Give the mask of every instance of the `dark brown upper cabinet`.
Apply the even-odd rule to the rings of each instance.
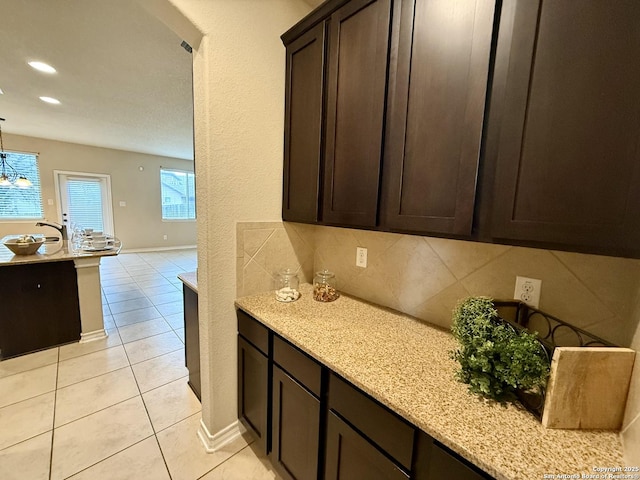
[[[285,108],[285,133],[283,199],[283,219],[289,221],[314,222],[318,220],[320,193],[320,169],[322,165],[322,138],[325,42],[325,26],[323,21],[287,46]]]
[[[376,226],[384,118],[391,0],[352,0],[332,14],[329,21],[326,123],[324,195],[322,219],[324,223],[352,226]]]
[[[545,246],[618,255],[639,255],[640,233],[640,89],[637,82],[640,76],[640,27],[640,2],[633,0],[572,2],[568,1],[504,0],[496,57],[494,92],[495,106],[490,122],[500,127],[494,131],[496,167],[493,201],[492,237],[508,241],[541,242]]]
[[[281,37],[287,48],[287,98],[283,216],[285,220],[413,233],[564,250],[640,258],[640,74],[640,28],[640,3],[636,0],[598,1],[546,0],[327,0]]]
[[[477,176],[480,152],[495,8],[495,0],[402,0],[400,14],[395,20],[391,52],[393,62],[390,66],[386,139],[383,176],[383,197],[380,216],[382,225],[390,229],[428,233],[470,235],[472,230]]]

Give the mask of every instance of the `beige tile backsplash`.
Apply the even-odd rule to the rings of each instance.
[[[471,295],[486,295],[501,299],[512,298],[516,275],[542,279],[540,308],[549,313],[617,344],[629,346],[638,326],[637,297],[640,287],[640,260],[611,257],[389,233],[282,222],[237,223],[238,295],[246,295],[271,289],[278,269],[296,268],[302,281],[312,281],[314,271],[326,268],[335,272],[339,290],[352,295],[399,310],[444,327],[450,327],[451,311],[459,299]],[[368,265],[366,269],[355,266],[356,246],[368,248]]]
[[[287,268],[293,269],[298,273],[301,282],[311,282],[313,278],[313,247],[301,238],[300,234],[281,222],[238,222],[236,229],[237,243],[236,254],[237,276],[236,281],[238,297],[267,291],[275,287],[275,280],[278,271]]]
[[[404,312],[446,328],[451,325],[451,312],[457,301],[470,295],[485,295],[500,299],[512,298],[516,275],[542,279],[540,309],[615,343],[640,350],[640,260],[416,236],[282,222],[237,223],[237,285],[239,296],[262,292],[273,288],[277,270],[288,267],[298,270],[301,281],[311,282],[315,271],[325,269],[334,270],[339,291]],[[640,465],[640,356],[637,357],[622,434],[627,464]],[[368,268],[355,267],[356,246],[368,248]]]

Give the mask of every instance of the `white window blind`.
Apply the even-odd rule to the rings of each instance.
[[[31,181],[32,186],[26,188],[22,188],[14,186],[0,186],[0,220],[39,219],[43,218],[41,187],[37,163],[37,155],[26,153],[5,152],[7,156],[7,163],[17,171],[19,175],[24,176]]]
[[[161,169],[160,173],[162,206],[162,220],[192,220],[196,218],[195,213],[195,177],[193,173],[184,171],[176,170]]]
[[[91,228],[97,231],[104,231],[103,214],[103,203],[100,179],[68,178],[66,182],[69,208],[69,215],[73,222],[80,225],[84,228]]]

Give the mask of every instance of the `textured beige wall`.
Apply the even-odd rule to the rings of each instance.
[[[172,0],[173,4],[205,34],[198,49],[194,51],[194,80],[196,171],[198,206],[199,293],[201,364],[203,399],[202,420],[211,433],[219,432],[237,419],[236,392],[236,322],[233,302],[236,296],[236,221],[276,221],[280,219],[282,179],[285,51],[279,36],[310,11],[309,5],[297,0]]]
[[[38,159],[43,200],[44,217],[50,220],[58,221],[58,200],[55,193],[53,170],[60,170],[111,175],[111,185],[115,234],[122,240],[124,249],[183,246],[196,244],[196,222],[163,222],[161,218],[160,166],[193,171],[193,162],[185,160],[124,151],[8,134],[3,134],[5,148],[16,151],[39,152]],[[34,227],[35,221],[26,222],[0,222],[0,237],[12,234],[45,232],[52,233],[51,229]],[[126,201],[126,207],[119,207],[119,201]],[[53,199],[54,205],[48,205],[47,199]],[[144,168],[143,172],[138,171],[140,166]],[[169,239],[163,240],[165,233]]]

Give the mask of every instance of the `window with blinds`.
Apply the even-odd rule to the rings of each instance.
[[[0,220],[42,219],[43,215],[41,187],[37,162],[37,157],[35,154],[25,153],[5,152],[7,156],[7,162],[18,174],[26,177],[33,184],[29,187],[21,188],[14,185],[8,186],[0,186]]]
[[[103,210],[103,198],[100,179],[86,178],[78,178],[70,177],[66,180],[69,216],[73,223],[80,225],[84,228],[91,228],[97,231],[104,231]]]
[[[193,220],[196,218],[195,211],[195,175],[191,172],[176,170],[160,169],[162,209],[162,220]]]

